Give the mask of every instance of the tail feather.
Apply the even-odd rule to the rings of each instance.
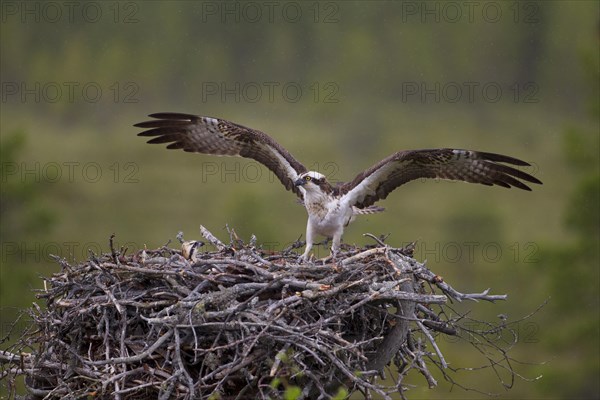
[[[367,215],[379,213],[385,211],[385,208],[373,205],[363,208],[359,208],[355,206],[353,206],[353,215]],[[298,199],[297,198],[296,203],[304,207],[304,203],[302,199]]]
[[[382,212],[386,209],[385,208],[373,205],[363,208],[353,207],[353,210],[354,214],[363,215],[368,215]]]

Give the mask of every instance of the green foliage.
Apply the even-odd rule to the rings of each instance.
[[[5,345],[11,343],[18,338],[23,328],[19,323],[12,332],[12,336],[6,336],[10,327],[19,314],[19,308],[31,304],[31,297],[25,295],[27,289],[32,286],[32,280],[37,279],[39,263],[24,265],[23,260],[23,246],[31,248],[30,243],[41,235],[49,233],[57,221],[57,217],[45,203],[45,198],[48,194],[48,188],[44,180],[28,179],[21,174],[21,163],[28,139],[24,131],[16,130],[2,135],[0,142],[0,246],[1,250],[0,269],[0,336],[2,340],[8,339]],[[0,388],[0,398],[2,393]]]
[[[551,332],[546,343],[550,351],[559,352],[561,362],[555,362],[554,368],[550,369],[544,384],[545,389],[554,396],[566,398],[592,398],[598,396],[599,390],[597,378],[600,374],[600,370],[598,334],[600,330],[598,318],[600,307],[598,296],[598,282],[600,278],[600,180],[599,140],[598,132],[581,128],[570,128],[565,132],[563,140],[568,165],[576,172],[577,182],[569,197],[564,216],[564,222],[575,237],[571,243],[555,245],[543,252],[545,254],[540,264],[548,280],[548,286],[552,292],[551,315],[547,316],[546,324],[550,325],[552,321],[560,321],[560,328]],[[598,123],[598,103],[596,95],[591,101],[590,115]],[[596,62],[596,74],[589,77],[591,86],[596,86],[600,78]],[[573,377],[566,381],[560,378],[566,374]]]
[[[285,371],[285,375],[274,377],[270,383],[270,387],[275,390],[280,390],[282,386],[284,388],[283,395],[284,400],[295,400],[301,397],[302,388],[289,382],[288,377],[292,376],[301,378],[303,374],[300,368],[293,360],[294,350],[290,348],[284,352],[280,352],[276,355],[276,359],[281,362],[279,369]]]
[[[594,166],[597,162],[598,154],[593,152],[598,149],[598,136],[596,135],[585,134],[580,128],[573,127],[566,130],[563,136],[563,146],[565,153],[565,155],[570,167],[579,170],[584,170]]]
[[[566,214],[566,224],[572,231],[576,233],[581,240],[586,243],[598,243],[600,214],[598,205],[600,204],[600,175],[592,173],[584,177],[575,189],[571,196]]]
[[[44,205],[45,182],[35,175],[32,179],[27,179],[27,175],[23,175],[22,167],[20,158],[26,143],[26,134],[22,131],[15,131],[3,136],[0,146],[0,177],[1,181],[0,192],[0,241],[6,241],[10,240],[14,242],[34,232],[39,233],[47,233],[56,220],[56,216]]]
[[[546,24],[514,24],[515,6],[504,7],[504,17],[497,23],[482,23],[479,7],[475,23],[466,23],[466,13],[460,23],[435,23],[435,16],[428,16],[428,23],[422,23],[420,13],[409,15],[401,2],[387,2],[375,7],[370,4],[336,2],[302,5],[303,19],[297,23],[287,23],[282,17],[282,4],[277,5],[273,23],[265,23],[266,9],[262,10],[263,19],[257,23],[245,20],[235,22],[235,14],[205,14],[206,3],[190,3],[177,5],[140,3],[135,7],[133,23],[115,23],[112,12],[119,7],[123,19],[125,6],[104,9],[104,16],[96,23],[90,24],[78,17],[74,23],[37,23],[31,30],[16,16],[11,15],[2,25],[3,33],[12,37],[10,45],[3,45],[2,70],[8,81],[96,81],[106,90],[116,79],[134,80],[144,92],[144,99],[182,107],[200,101],[202,81],[221,82],[298,81],[308,82],[323,78],[341,81],[354,81],[353,87],[344,87],[345,101],[361,97],[361,106],[370,111],[378,107],[365,99],[363,93],[375,88],[379,99],[395,100],[400,95],[402,82],[479,80],[491,74],[499,79],[526,81],[536,74],[536,83],[541,87],[552,87],[559,93],[582,90],[582,83],[567,79],[553,79],[572,63],[565,42],[577,27],[579,36],[590,24],[591,6],[567,7],[559,4],[536,6],[536,17]],[[42,107],[78,119],[86,103],[69,101],[65,95],[56,102]],[[540,62],[552,56],[552,63]],[[174,46],[173,43],[187,43],[187,46]],[[21,64],[11,60],[28,60]],[[155,49],[164,49],[160,56]]]
[[[284,394],[284,400],[294,400],[299,399],[302,393],[302,391],[300,387],[296,386],[288,386],[285,391]]]
[[[342,387],[341,386],[338,390],[338,392],[333,396],[333,400],[343,400],[347,398],[349,394],[346,388]]]
[[[301,397],[302,389],[298,386],[289,384],[287,380],[279,377],[274,377],[270,384],[270,387],[275,390],[278,390],[282,386],[284,387],[283,396],[283,400],[295,400]]]
[[[296,400],[301,398],[302,393],[302,389],[298,386],[293,385],[289,385],[285,387],[283,395],[283,400]],[[332,398],[332,400],[343,400],[347,398],[349,394],[346,388],[340,387],[337,392]],[[274,378],[270,386],[275,389],[280,385],[282,381],[278,378]]]
[[[446,237],[450,240],[461,242],[466,242],[476,240],[483,242],[496,240],[497,241],[502,239],[502,221],[500,215],[491,207],[482,207],[457,209],[444,220],[443,228],[446,232]]]
[[[207,400],[220,400],[222,397],[219,392],[213,392],[208,398]]]

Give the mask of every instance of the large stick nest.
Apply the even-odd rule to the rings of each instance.
[[[126,399],[150,398],[171,399],[209,398],[213,399],[280,398],[293,392],[300,398],[327,398],[359,390],[367,397],[374,393],[386,399],[391,392],[403,392],[402,379],[412,368],[422,373],[431,387],[437,383],[426,366],[433,364],[445,369],[447,365],[433,338],[440,334],[457,334],[453,322],[440,317],[433,307],[442,307],[448,299],[499,300],[505,296],[459,293],[420,263],[411,258],[411,248],[392,249],[376,238],[377,245],[365,248],[347,247],[337,259],[299,264],[292,248],[274,254],[256,247],[254,238],[245,245],[232,232],[230,245],[225,245],[202,227],[202,234],[216,250],[203,252],[202,242],[184,242],[182,251],[166,247],[125,255],[111,247],[111,254],[93,255],[85,262],[74,266],[60,259],[61,271],[46,279],[45,288],[37,295],[46,301],[45,309],[38,307],[31,310],[32,326],[21,342],[20,353],[0,352],[0,359],[16,366],[3,370],[3,377],[23,375],[31,398],[80,398],[88,395]],[[384,382],[380,377],[390,362],[396,372],[393,380]]]

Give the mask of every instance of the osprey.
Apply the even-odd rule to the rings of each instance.
[[[168,143],[167,148],[207,154],[237,156],[253,159],[261,163],[275,174],[287,190],[293,191],[303,203],[308,213],[308,221],[306,229],[306,247],[301,259],[308,260],[316,235],[332,238],[331,254],[334,258],[338,253],[344,228],[359,214],[367,214],[384,210],[374,206],[375,202],[386,198],[390,192],[405,183],[420,178],[435,178],[462,181],[490,186],[495,185],[507,188],[514,187],[528,191],[532,190],[523,181],[538,184],[543,183],[531,175],[505,164],[517,166],[530,166],[527,162],[500,154],[448,148],[399,151],[382,160],[370,168],[360,173],[350,182],[331,185],[323,174],[313,171],[309,171],[278,143],[263,132],[242,126],[222,119],[177,113],[156,113],[149,116],[155,119],[133,125],[142,128],[150,128],[137,135],[153,137],[148,143],[156,144]]]

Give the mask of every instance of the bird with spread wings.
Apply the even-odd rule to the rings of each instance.
[[[167,143],[167,148],[221,156],[239,156],[252,159],[262,164],[275,174],[287,190],[293,191],[303,203],[308,213],[308,221],[306,229],[306,248],[300,259],[308,260],[316,236],[321,235],[332,239],[331,253],[334,258],[339,251],[344,228],[359,214],[367,214],[384,210],[373,205],[379,200],[385,199],[393,190],[407,182],[421,178],[433,178],[477,183],[489,186],[497,185],[506,188],[514,187],[529,191],[530,187],[524,182],[543,184],[540,180],[514,167],[530,166],[527,162],[500,154],[449,148],[399,151],[382,160],[366,170],[361,172],[350,182],[330,184],[324,175],[315,171],[309,171],[284,148],[265,133],[221,119],[178,113],[156,113],[149,116],[154,119],[134,125],[144,129],[138,136],[153,137],[147,143],[156,144]]]

